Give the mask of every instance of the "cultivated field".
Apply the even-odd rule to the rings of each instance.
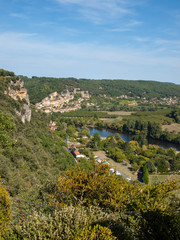
[[[117,118],[116,119],[112,118],[100,118],[101,120],[105,122],[110,123],[116,120],[122,120],[123,118],[123,116],[127,116],[132,114],[134,112],[119,111],[112,111],[114,112],[106,111],[102,111],[105,112],[110,115],[117,115]]]
[[[166,129],[170,132],[174,131],[179,132],[180,132],[180,124],[176,123],[174,123],[170,125],[164,125],[162,126],[162,130],[165,130]]]
[[[114,118],[101,118],[99,119],[107,123],[110,123],[114,121]],[[117,118],[120,120],[122,120],[122,118],[120,117]]]
[[[110,115],[114,115],[123,116],[130,115],[134,112],[119,111],[114,111],[112,112],[108,111],[106,112]]]

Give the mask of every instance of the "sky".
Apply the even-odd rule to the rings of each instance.
[[[180,0],[65,0],[0,0],[0,68],[15,72],[15,74],[29,76],[64,77],[69,77],[95,79],[118,79],[141,80],[152,80],[180,84]]]

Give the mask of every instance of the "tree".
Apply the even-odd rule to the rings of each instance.
[[[168,170],[169,165],[167,161],[162,157],[158,157],[157,159],[156,157],[155,163],[157,167],[157,171],[160,172],[167,172]]]
[[[109,157],[113,158],[115,161],[120,162],[121,162],[126,159],[126,155],[124,154],[122,150],[117,147],[111,148],[110,146],[108,149],[109,155]]]
[[[99,133],[95,133],[91,141],[91,147],[95,149],[98,149],[100,146],[101,141],[101,137],[100,137]]]
[[[76,130],[75,126],[71,125],[68,126],[66,131],[69,136],[73,137],[76,131]]]
[[[167,116],[174,119],[176,123],[179,123],[180,121],[180,111],[176,110],[171,111],[168,115],[167,113]]]
[[[149,175],[146,165],[143,167],[143,175],[142,179],[145,184],[148,184],[149,182]]]
[[[150,160],[146,162],[145,166],[146,166],[149,173],[151,173],[155,172],[156,169],[153,162]]]
[[[159,123],[153,122],[155,123],[151,122],[148,122],[148,136],[154,139],[159,139],[162,133],[161,127]]]
[[[176,171],[180,170],[180,153],[179,153],[175,156],[177,157],[175,157],[171,160],[170,161],[170,165],[171,171]]]
[[[167,155],[173,158],[176,156],[176,150],[175,149],[171,147],[172,148],[167,149]]]
[[[131,164],[132,169],[133,171],[137,171],[139,169],[139,165],[135,162]]]
[[[88,129],[86,128],[82,128],[80,132],[79,130],[78,136],[81,137],[84,135],[88,137],[90,137],[90,134]]]
[[[133,136],[133,140],[134,140],[138,142],[140,146],[147,145],[148,143],[146,136],[148,134],[144,131],[140,131],[142,132],[139,132]]]

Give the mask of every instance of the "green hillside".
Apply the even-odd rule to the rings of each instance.
[[[23,101],[20,100],[16,101],[6,94],[5,94],[11,81],[16,82],[19,78],[12,73],[4,70],[0,70],[0,86],[1,84],[0,93],[0,175],[12,197],[19,196],[25,199],[39,199],[44,197],[42,191],[49,182],[53,183],[60,174],[61,171],[70,168],[74,165],[74,160],[70,154],[63,147],[65,144],[63,139],[51,134],[48,127],[49,119],[46,114],[39,113],[32,109],[32,115],[31,122],[22,123],[21,118],[16,114],[16,110],[22,111]]]
[[[116,97],[122,95],[127,95],[131,97],[137,97],[135,96],[150,98],[150,99],[155,97],[160,98],[176,96],[180,99],[180,85],[170,84],[172,83],[166,83],[151,81],[146,81],[138,80],[140,81],[124,80],[92,80],[86,79],[64,78],[58,78],[36,77],[29,78],[25,77],[22,77],[25,83],[26,88],[27,88],[30,95],[30,99],[33,104],[41,101],[45,97],[49,94],[54,91],[60,92],[67,89],[71,90],[74,88],[81,88],[81,90],[85,90],[89,91],[91,95],[97,96],[101,94],[105,94],[108,96]]]

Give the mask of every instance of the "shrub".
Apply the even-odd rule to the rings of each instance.
[[[113,240],[117,239],[116,237],[112,236],[112,233],[110,229],[106,227],[103,227],[97,224],[98,225],[96,225],[92,228],[93,227],[89,226],[85,228],[84,227],[80,235],[81,236],[76,237],[75,240],[103,240],[101,239],[106,240]]]
[[[7,191],[6,192],[5,186],[4,188],[1,184],[0,187],[0,238],[2,234],[6,231],[7,231],[9,222],[11,218],[10,209],[11,203],[10,198]]]
[[[30,239],[63,240],[74,240],[76,236],[81,236],[81,231],[90,225],[97,221],[102,221],[105,219],[107,220],[112,218],[111,214],[108,214],[102,211],[98,208],[85,208],[80,206],[76,207],[69,206],[57,211],[53,211],[52,214],[47,215],[42,213],[38,213],[34,212],[25,220],[25,224],[19,223],[12,224],[12,228],[6,233],[6,239],[10,240],[23,239],[32,240]],[[104,234],[107,234],[111,232],[107,227],[107,229],[99,228],[98,227],[94,229],[95,234],[97,231],[97,234],[101,232]],[[114,238],[106,238],[109,239],[116,239]]]

